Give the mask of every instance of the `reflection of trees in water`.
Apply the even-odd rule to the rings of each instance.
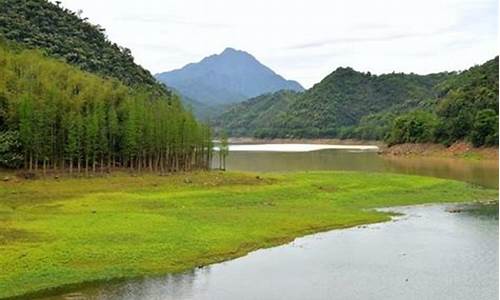
[[[207,288],[210,271],[210,266],[191,270],[182,273],[167,275],[162,277],[138,279],[129,281],[122,283],[115,283],[97,286],[82,292],[84,297],[90,299],[105,299],[107,300],[122,299],[183,299],[193,297],[193,290],[203,290]]]
[[[322,150],[318,151],[293,153],[273,152],[234,152],[228,159],[228,170],[251,171],[290,171],[313,170],[365,170],[376,171],[383,165],[382,161],[377,159],[376,153],[370,152],[353,152],[338,150]]]
[[[399,173],[424,175],[445,178],[456,179],[484,185],[491,187],[498,187],[498,163],[491,161],[468,161],[449,158],[411,158],[389,157],[382,158],[387,162],[387,166],[389,167],[389,171]]]
[[[227,170],[259,172],[278,172],[312,170],[345,170],[379,172],[389,172],[422,175],[462,180],[498,188],[498,163],[489,161],[469,161],[446,158],[417,158],[385,157],[373,152],[354,152],[342,150],[323,150],[319,151],[296,153],[270,152],[234,152],[228,157]]]

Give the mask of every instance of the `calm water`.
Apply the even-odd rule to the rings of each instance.
[[[240,151],[231,151],[226,161],[227,169],[235,171],[268,172],[298,171],[309,170],[347,170],[381,172],[387,172],[422,175],[455,179],[483,185],[489,187],[498,188],[499,176],[498,162],[486,161],[460,160],[445,158],[391,158],[379,155],[374,150],[342,150],[328,149],[316,151],[300,152],[275,152],[275,147],[268,151],[243,151],[235,148]],[[219,166],[216,158],[213,166]]]
[[[93,288],[56,298],[61,299],[201,299],[360,299],[430,299],[477,300],[498,298],[498,206],[487,207],[480,210],[458,213],[447,213],[444,205],[390,209],[406,214],[401,218],[391,222],[323,233],[300,238],[289,244],[269,249],[259,250],[241,258],[176,275],[170,275],[159,278],[138,280]]]
[[[445,205],[390,208],[405,215],[392,222],[329,232],[300,238],[289,244],[269,249],[259,250],[241,258],[175,275],[102,285],[49,299],[264,299],[498,299],[498,206],[486,206],[467,210],[460,213],[448,213]],[[498,164],[491,162],[459,161],[450,159],[422,158],[386,158],[369,149],[324,149],[319,151],[297,152],[297,147],[289,152],[278,152],[272,149],[249,151],[244,148],[233,148],[227,160],[228,170],[264,172],[310,170],[350,170],[405,173],[457,179],[492,187],[498,187]]]

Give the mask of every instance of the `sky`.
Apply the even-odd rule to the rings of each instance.
[[[131,49],[136,61],[154,74],[179,68],[189,63],[196,62],[207,56],[222,52],[227,46],[249,52],[264,64],[286,78],[296,80],[308,89],[337,68],[349,66],[357,70],[377,74],[396,72],[424,74],[443,71],[463,70],[486,61],[498,55],[498,0],[280,0],[61,0],[63,6],[74,11],[82,10],[82,17],[88,17],[90,22],[104,27],[110,40]]]

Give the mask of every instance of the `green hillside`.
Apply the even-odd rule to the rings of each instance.
[[[263,137],[337,137],[342,135],[346,127],[357,125],[363,117],[388,109],[395,106],[412,107],[427,99],[437,97],[432,87],[449,75],[445,73],[425,76],[410,74],[388,74],[379,76],[358,72],[350,68],[339,68],[304,93],[286,97],[282,99],[285,94],[280,93],[261,97],[248,101],[251,105],[244,103],[222,114],[219,125],[224,127],[229,131],[241,135],[257,135]],[[258,116],[262,114],[267,115],[267,106],[272,111],[278,106],[280,110],[273,113],[271,118],[263,118],[263,123],[252,126],[256,119],[261,120]]]
[[[71,64],[75,65],[83,70],[109,77],[117,78],[127,85],[143,85],[154,87],[157,92],[165,93],[166,92],[157,82],[150,72],[134,63],[130,50],[108,40],[101,26],[89,23],[86,19],[82,19],[78,14],[46,0],[0,0],[0,34],[9,40],[14,41],[30,48],[39,48],[52,57],[60,58]]]
[[[458,140],[469,140],[477,145],[495,145],[495,131],[498,115],[498,57],[482,65],[463,72],[443,73],[424,75],[393,73],[379,76],[358,72],[350,68],[339,68],[306,92],[289,97],[280,93],[262,96],[233,107],[221,115],[217,124],[235,136],[254,136],[264,138],[286,137],[291,138],[350,138],[380,140],[385,140],[391,143],[418,142],[440,142],[448,144]]]
[[[74,13],[46,0],[0,0],[0,167],[25,168],[31,171],[54,169],[78,172],[102,171],[118,167],[126,167],[137,170],[173,171],[207,168],[210,154],[211,140],[209,128],[195,120],[191,112],[184,109],[178,97],[159,84],[149,72],[136,64],[129,50],[118,46],[107,39],[101,26],[91,24]]]
[[[290,91],[280,91],[275,93],[265,94],[248,100],[240,104],[232,105],[227,111],[217,118],[218,124],[223,124],[227,132],[230,136],[247,136],[251,134],[258,136],[262,135],[266,136],[277,127],[275,121],[284,117],[284,113],[289,110],[289,105],[294,102],[302,93]]]
[[[23,167],[30,170],[66,169],[70,172],[105,170],[117,167],[127,167],[138,170],[142,168],[161,171],[190,170],[194,168],[207,168],[209,163],[210,131],[206,126],[198,124],[191,114],[183,109],[179,101],[171,101],[165,96],[160,97],[148,90],[127,87],[115,79],[104,79],[57,60],[48,58],[36,50],[27,50],[0,42],[0,167]]]

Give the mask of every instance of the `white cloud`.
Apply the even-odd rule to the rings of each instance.
[[[498,0],[287,0],[182,0],[159,0],[137,1],[115,0],[61,0],[64,6],[73,10],[82,9],[91,22],[100,24],[105,28],[110,39],[131,49],[138,63],[155,73],[170,70],[218,52],[229,46],[250,52],[265,64],[287,78],[297,80],[307,87],[317,82],[339,66],[351,66],[359,70],[375,73],[402,72],[428,73],[449,70],[463,69],[491,58],[497,54],[498,14]]]

